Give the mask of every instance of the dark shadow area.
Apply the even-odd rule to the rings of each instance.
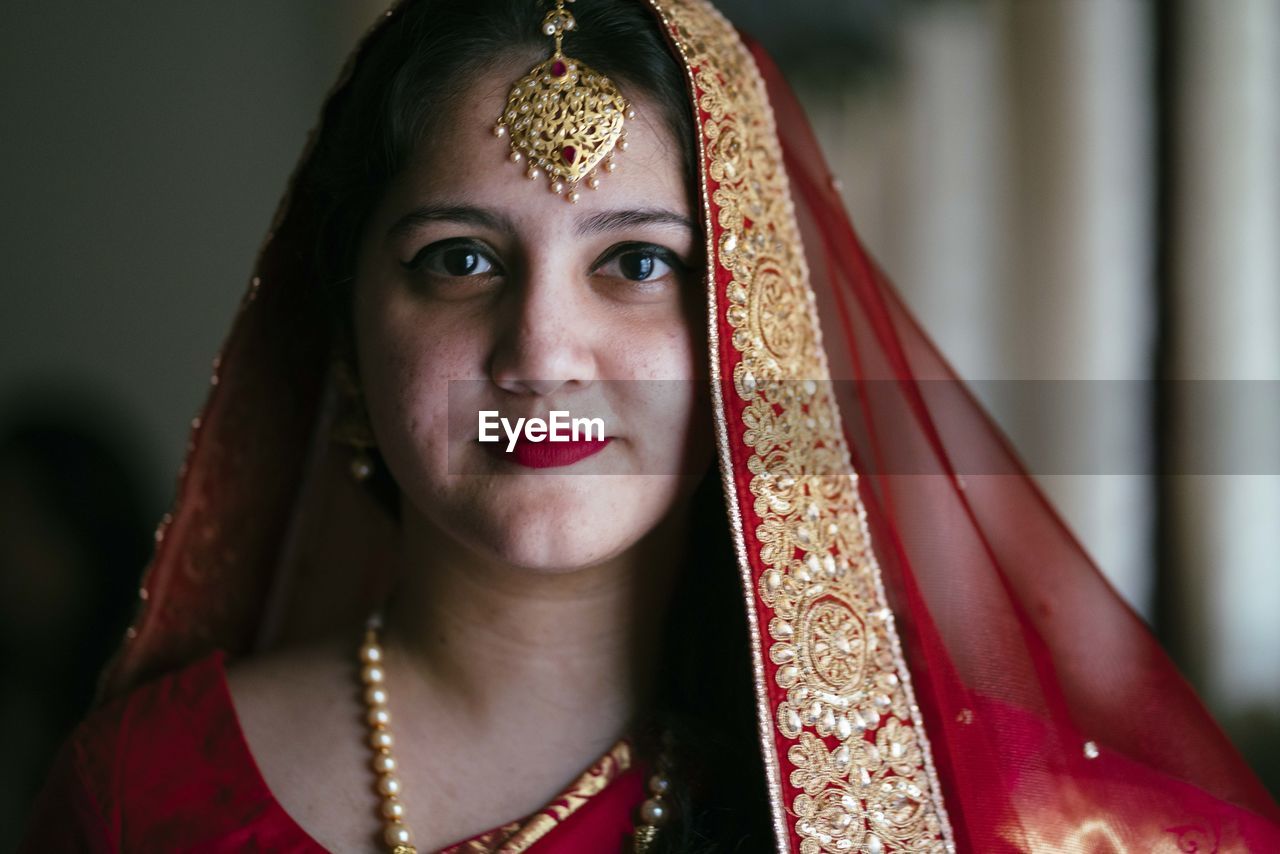
[[[131,614],[141,570],[148,557],[155,504],[145,485],[145,464],[125,438],[129,435],[111,415],[88,404],[83,394],[39,392],[22,394],[0,403],[0,740],[0,775],[0,827],[10,828],[2,847],[9,849],[24,825],[29,806],[41,786],[56,749],[91,703],[99,670],[119,640]]]

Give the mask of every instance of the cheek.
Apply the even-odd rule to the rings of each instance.
[[[613,363],[607,372],[608,376],[631,380],[618,385],[617,390],[626,402],[622,404],[624,419],[634,440],[640,471],[649,474],[699,473],[703,470],[710,453],[712,436],[705,336],[698,327],[686,320],[651,329],[635,326],[620,332],[613,340],[622,345],[611,348]]]
[[[604,376],[640,380],[660,380],[666,382],[686,382],[695,380],[705,375],[705,323],[695,307],[673,303],[658,312],[614,315],[597,326],[604,332],[597,340]]]
[[[436,463],[444,464],[431,449],[442,448],[448,435],[449,381],[475,377],[481,363],[481,337],[477,332],[438,313],[433,315],[405,300],[379,299],[375,292],[363,305],[357,305],[356,328],[361,375],[371,420],[383,450],[403,460],[408,455],[426,455]]]

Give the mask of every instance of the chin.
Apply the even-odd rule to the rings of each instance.
[[[581,475],[540,475],[505,478],[477,489],[470,500],[453,505],[467,508],[462,513],[448,513],[447,530],[472,550],[513,567],[541,573],[566,573],[595,566],[629,549],[658,525],[672,497],[651,478]]]

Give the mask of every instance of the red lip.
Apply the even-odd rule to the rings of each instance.
[[[609,436],[602,440],[579,441],[552,441],[530,442],[521,435],[511,452],[506,451],[506,442],[483,443],[490,452],[502,459],[530,468],[547,468],[568,466],[602,451],[613,438]]]

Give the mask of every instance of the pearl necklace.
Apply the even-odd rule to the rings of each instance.
[[[385,654],[378,637],[382,622],[380,614],[375,614],[368,619],[364,641],[359,651],[364,697],[367,708],[366,720],[370,728],[369,743],[373,751],[372,767],[378,777],[375,789],[380,798],[380,815],[383,821],[383,839],[392,854],[418,854],[402,800],[402,783],[396,773],[398,765],[391,751],[395,743],[390,728],[391,720],[386,685]],[[650,777],[647,785],[649,796],[640,807],[634,826],[632,841],[634,854],[643,854],[649,850],[657,836],[660,828],[668,822],[671,809],[663,798],[670,791],[670,782],[664,771],[669,764],[665,757],[659,757],[657,773]]]

